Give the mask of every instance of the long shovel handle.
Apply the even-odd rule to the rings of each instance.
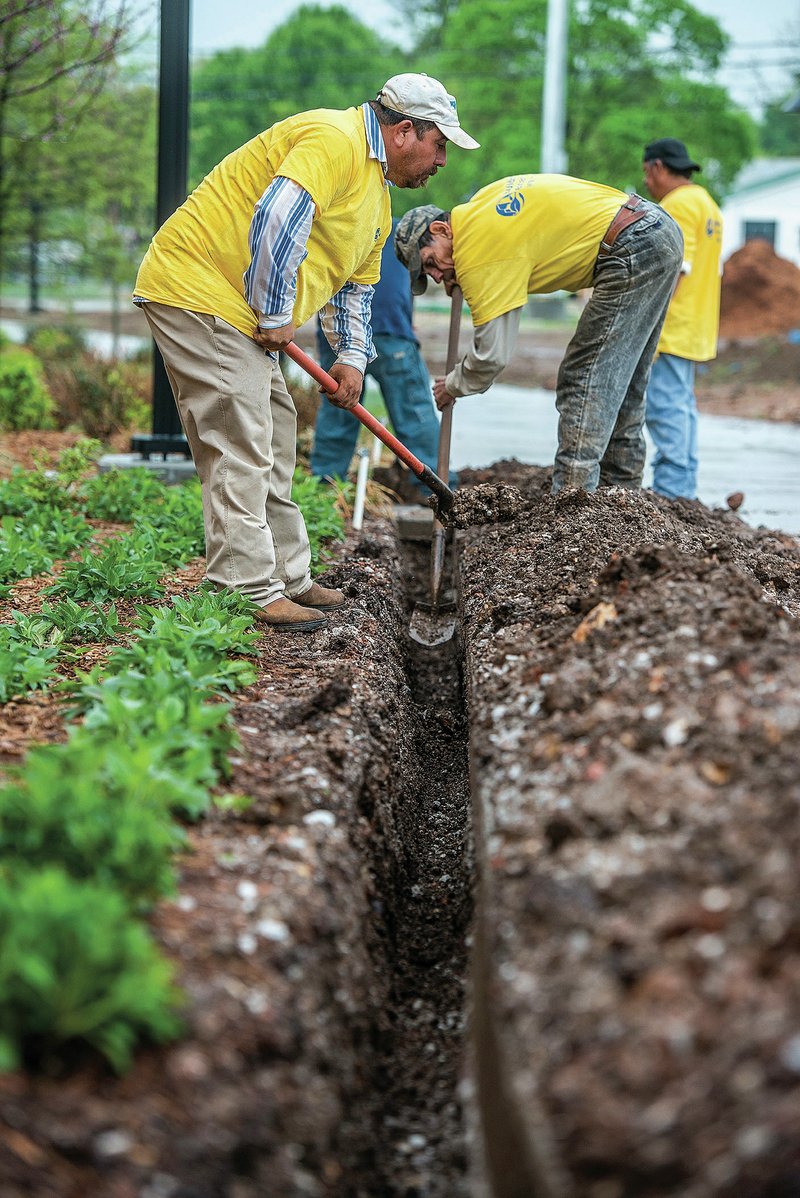
[[[446,541],[445,529],[438,519],[434,519],[431,548],[431,602],[434,609],[438,607],[444,564]],[[460,287],[455,284],[451,296],[451,309],[446,362],[446,373],[450,372],[455,366],[458,355],[459,337],[463,303],[463,295]],[[449,475],[452,423],[454,403],[450,403],[443,409],[440,427],[437,464],[438,474],[446,479]]]
[[[432,491],[437,495],[442,511],[450,511],[454,501],[454,494],[444,481],[425,464],[421,461],[361,404],[357,403],[353,408],[347,409],[394,453]],[[293,342],[289,342],[284,348],[284,352],[298,365],[304,370],[329,394],[335,394],[339,386],[334,378]]]

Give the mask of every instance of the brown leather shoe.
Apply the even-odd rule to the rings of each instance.
[[[326,617],[299,606],[288,598],[280,598],[272,602],[265,607],[257,608],[254,614],[254,618],[277,631],[294,632],[311,632],[325,626],[328,622]]]
[[[310,608],[319,611],[333,611],[343,606],[346,600],[343,592],[335,589],[323,587],[315,581],[310,587],[300,595],[292,596],[292,602],[304,608]]]

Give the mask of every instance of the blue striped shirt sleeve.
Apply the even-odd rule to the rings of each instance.
[[[377,357],[373,347],[371,324],[371,309],[374,286],[347,282],[331,299],[320,314],[323,330],[327,339],[337,356],[337,362],[353,366],[364,374],[368,363]]]
[[[276,328],[291,323],[296,294],[297,273],[307,254],[306,245],[311,229],[315,206],[311,196],[293,180],[278,176],[270,183],[256,205],[249,232],[250,263],[243,277],[246,301],[258,315],[259,328]]]

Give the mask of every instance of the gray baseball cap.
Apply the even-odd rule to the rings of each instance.
[[[413,208],[401,217],[394,234],[394,241],[396,256],[407,268],[410,275],[412,292],[415,296],[423,294],[427,287],[427,278],[423,271],[420,258],[420,238],[427,233],[432,222],[446,215],[438,206],[429,204]]]

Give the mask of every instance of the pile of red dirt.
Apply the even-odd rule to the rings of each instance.
[[[762,239],[752,239],[725,261],[722,280],[720,334],[725,339],[747,338],[787,332],[800,326],[800,270],[791,262],[778,256],[768,242]]]

